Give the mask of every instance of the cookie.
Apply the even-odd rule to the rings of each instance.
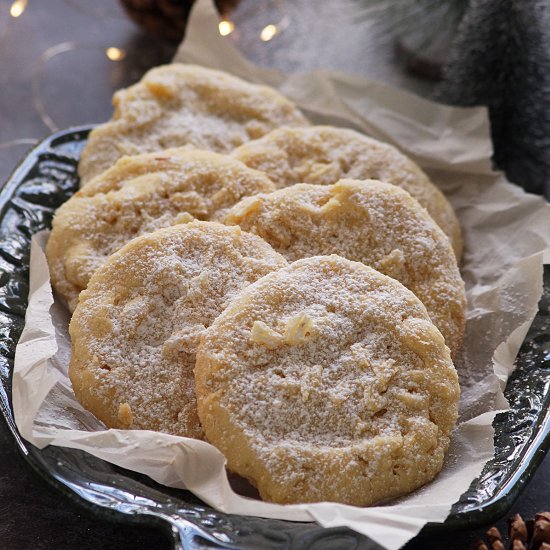
[[[69,327],[72,345],[69,374],[76,397],[89,410],[109,427],[127,429],[147,429],[196,438],[203,437],[197,416],[193,372],[196,350],[200,336],[224,308],[227,301],[241,289],[271,271],[286,265],[286,261],[259,237],[217,223],[196,221],[163,229],[133,240],[116,253],[94,274],[75,311]]]
[[[47,247],[47,254],[53,286],[67,302],[72,312],[76,306],[79,293],[86,287],[92,274],[110,255],[136,236],[195,218],[208,219],[221,210],[233,205],[245,196],[274,189],[273,185],[263,173],[250,169],[238,161],[216,153],[181,149],[142,155],[120,159],[115,166],[96,178],[62,205],[55,215],[52,232]]]
[[[459,391],[457,375],[442,337],[419,300],[400,283],[364,265],[333,255],[307,258],[264,277],[240,292],[203,335],[197,352],[196,387],[199,416],[207,438],[226,456],[228,467],[254,484],[264,500],[280,503],[332,501],[361,506],[403,495],[432,480],[441,470],[450,435],[457,418]]]
[[[225,221],[231,224],[239,224],[243,229],[257,234],[268,242],[289,261],[316,255],[338,254],[351,260],[359,261],[399,281],[412,291],[425,305],[434,323],[442,333],[453,355],[461,347],[465,322],[465,300],[464,285],[449,241],[424,208],[405,191],[396,186],[372,180],[365,181],[343,180],[333,185],[299,184],[270,193],[244,199],[230,210]]]
[[[344,178],[363,180],[374,179],[394,184],[406,190],[425,208],[450,239],[457,257],[461,258],[462,246],[460,227],[453,209],[444,196],[417,165],[394,147],[365,136],[352,130],[327,126],[317,126],[302,128],[278,128],[262,138],[243,145],[234,151],[231,155],[251,167],[266,172],[279,189],[297,183],[331,185]]]
[[[93,129],[80,157],[79,170],[81,185],[110,167],[123,155],[133,155],[186,145],[222,153],[228,152],[247,141],[258,138],[280,125],[296,126],[309,124],[292,103],[270,87],[252,84],[223,72],[192,65],[172,64],[155,68],[146,73],[140,82],[126,89],[118,91],[113,98],[114,110],[113,119]]]

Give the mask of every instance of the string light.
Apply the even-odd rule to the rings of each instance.
[[[232,33],[233,32],[235,27],[233,22],[228,20],[221,20],[218,26],[220,35],[222,36],[226,36]]]
[[[106,56],[112,61],[119,61],[125,58],[126,56],[126,52],[116,47],[110,47],[106,49]]]
[[[25,10],[27,6],[28,0],[15,0],[12,4],[10,8],[10,14],[12,17],[16,18],[22,15]]]
[[[260,34],[260,37],[262,41],[266,42],[271,40],[279,31],[278,27],[277,26],[273,24],[269,24],[263,28]]]

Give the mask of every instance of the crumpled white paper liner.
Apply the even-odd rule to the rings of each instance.
[[[324,526],[347,526],[366,535],[388,549],[397,549],[419,532],[426,522],[443,522],[451,507],[494,454],[492,421],[497,411],[508,407],[501,390],[513,368],[514,358],[537,309],[542,287],[543,252],[550,247],[550,206],[541,198],[525,193],[491,170],[491,146],[487,116],[484,109],[458,109],[435,104],[389,86],[348,75],[319,72],[308,74],[286,75],[251,65],[217,32],[217,16],[209,0],[199,0],[192,14],[186,40],[175,59],[222,69],[249,80],[274,85],[300,105],[315,123],[330,123],[354,128],[397,145],[421,164],[449,197],[462,223],[465,245],[462,272],[466,282],[469,307],[465,344],[456,362],[462,385],[460,417],[443,471],[432,483],[390,505],[363,508],[327,503],[282,506],[241,497],[230,489],[224,466],[224,457],[208,443],[154,432],[131,430],[108,430],[75,400],[67,375],[70,347],[67,331],[68,313],[53,299],[43,250],[48,233],[37,234],[32,243],[30,295],[25,328],[17,348],[13,381],[13,403],[16,422],[23,437],[40,448],[49,444],[81,449],[110,462],[147,475],[162,484],[191,490],[207,503],[224,512],[299,521],[315,521]]]

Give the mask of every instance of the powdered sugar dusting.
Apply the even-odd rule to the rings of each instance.
[[[236,292],[265,274],[286,264],[283,258],[277,254],[262,240],[239,230],[208,222],[194,222],[161,230],[134,240],[117,253],[94,275],[75,312],[70,328],[73,345],[70,374],[75,391],[81,402],[109,426],[156,430],[199,438],[202,433],[197,419],[193,377],[196,350],[202,333],[225,307],[226,303]],[[125,425],[119,413],[121,404],[127,404],[131,412],[132,423]]]
[[[343,502],[365,504],[404,492],[432,478],[440,470],[450,431],[456,419],[458,395],[457,375],[440,335],[430,322],[423,305],[402,285],[362,265],[335,256],[309,258],[266,276],[240,293],[207,332],[199,350],[197,365],[197,388],[200,412],[208,438],[228,456],[229,466],[258,485],[262,498],[283,502],[333,499]],[[289,334],[288,327],[297,325],[308,328],[296,342],[283,337],[267,341],[253,337],[259,323],[277,335]]]
[[[444,235],[427,214],[407,193],[397,187],[372,180],[366,181],[343,180],[333,186],[300,184],[267,194],[260,194],[242,201],[229,211],[225,222],[239,224],[243,229],[258,234],[290,261],[317,255],[334,253],[370,266],[398,280],[417,295],[426,307],[432,319],[444,336],[453,354],[460,348],[464,331],[465,303],[464,287],[452,249]]]
[[[361,180],[374,179],[397,185],[411,194],[429,213],[451,240],[457,256],[461,255],[461,241],[459,224],[451,206],[442,194],[415,163],[392,146],[373,139],[349,129],[326,126],[315,126],[299,128],[278,128],[260,139],[244,144],[231,154],[251,167],[265,172],[280,189],[298,183],[330,185],[344,178]]]
[[[141,155],[122,159],[104,175],[98,177],[63,205],[56,213],[47,252],[54,287],[66,298],[71,309],[75,308],[80,291],[85,288],[93,272],[105,262],[109,255],[137,236],[195,218],[208,220],[238,202],[242,197],[273,190],[274,186],[265,175],[223,155],[199,150],[174,149],[166,152]]]
[[[84,184],[93,177],[110,167],[123,155],[131,155],[185,145],[225,153],[252,139],[259,138],[271,130],[282,125],[296,126],[307,125],[307,121],[295,106],[272,88],[251,84],[229,74],[192,65],[173,64],[151,69],[138,83],[114,95],[115,112],[111,121],[94,129],[82,154],[79,166],[79,173]]]

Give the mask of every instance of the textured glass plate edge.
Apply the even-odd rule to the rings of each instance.
[[[34,470],[74,501],[106,519],[135,522],[169,528],[177,546],[197,546],[199,540],[208,544],[231,548],[255,547],[258,543],[263,547],[282,548],[291,543],[330,539],[335,543],[353,543],[355,547],[374,548],[371,541],[346,529],[322,529],[315,525],[234,516],[215,512],[189,493],[161,487],[143,476],[117,468],[85,453],[55,446],[39,450],[22,440],[14,423],[11,402],[11,376],[14,349],[23,326],[27,292],[29,247],[31,234],[49,225],[54,209],[74,192],[78,184],[76,169],[78,156],[92,125],[60,131],[48,137],[29,152],[0,191],[0,381],[0,408],[20,450]],[[504,392],[512,408],[495,419],[495,456],[454,506],[445,524],[433,524],[429,528],[434,530],[462,528],[496,520],[508,510],[541,461],[550,443],[550,269],[545,268],[544,291],[539,312],[518,355],[517,366]]]

